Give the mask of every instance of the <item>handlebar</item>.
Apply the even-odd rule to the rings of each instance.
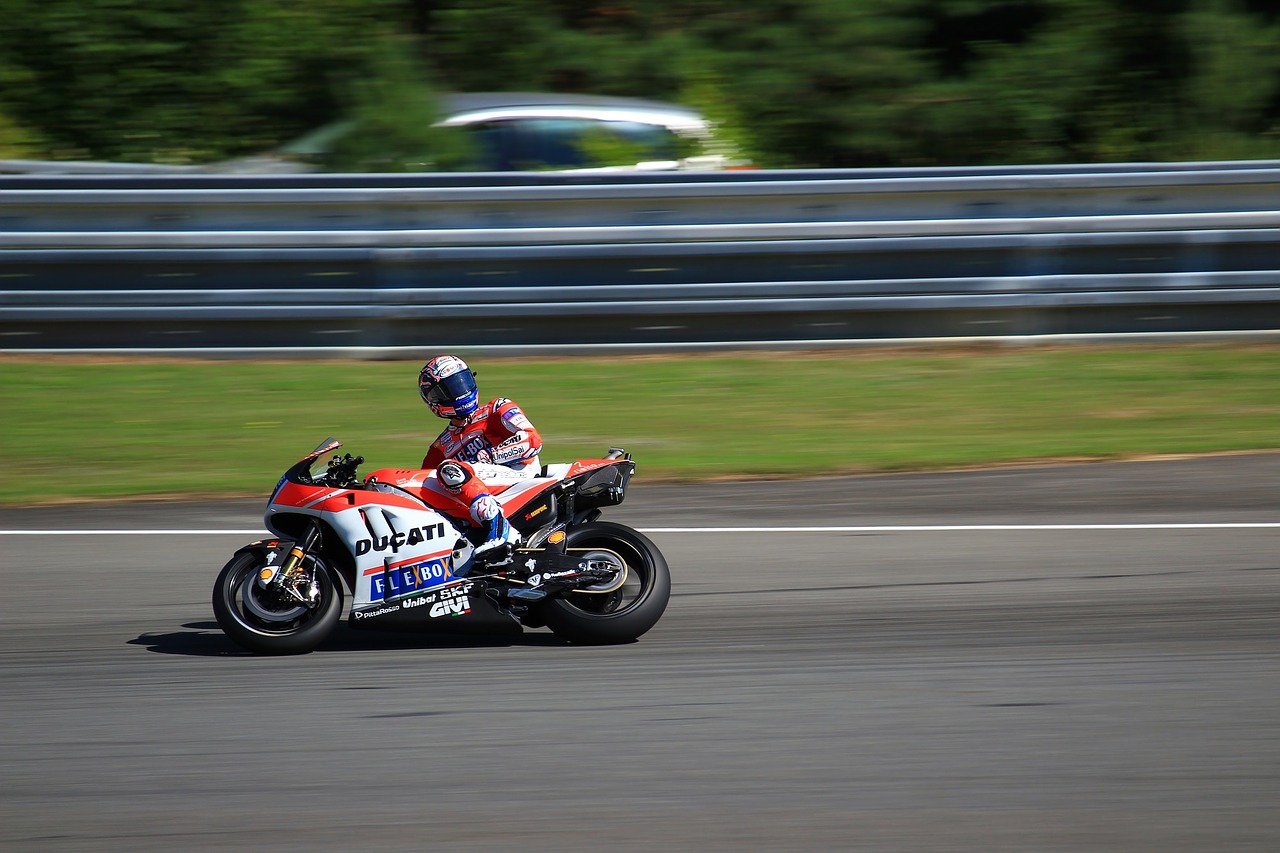
[[[366,461],[363,456],[353,456],[347,454],[341,457],[335,455],[329,460],[326,472],[326,480],[331,487],[348,488],[359,484],[355,473],[358,466]]]

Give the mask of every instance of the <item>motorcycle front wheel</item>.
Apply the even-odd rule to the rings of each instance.
[[[633,641],[653,627],[662,616],[670,596],[670,574],[665,558],[648,538],[627,526],[606,522],[594,522],[569,531],[567,547],[576,551],[587,550],[587,557],[598,560],[623,561],[627,575],[622,587],[606,593],[573,592],[547,602],[540,615],[554,633],[573,642],[587,644],[615,644]]]
[[[308,557],[320,593],[318,602],[307,606],[280,592],[260,587],[257,582],[260,570],[267,566],[264,552],[254,550],[240,553],[224,566],[215,584],[212,603],[216,619],[223,630],[236,644],[254,653],[268,655],[302,654],[314,650],[332,631],[340,619],[343,606],[342,588],[325,565]]]

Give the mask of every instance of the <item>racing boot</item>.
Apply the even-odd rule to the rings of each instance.
[[[471,515],[474,522],[486,530],[486,540],[474,549],[472,556],[477,565],[498,565],[510,561],[514,548],[520,544],[521,538],[504,515],[498,501],[490,495],[482,494],[471,503]]]

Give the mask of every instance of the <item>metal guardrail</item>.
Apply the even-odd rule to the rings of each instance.
[[[993,218],[745,223],[729,225],[679,225],[402,229],[358,230],[290,230],[30,232],[0,233],[0,248],[226,248],[417,247],[499,246],[709,242],[977,235],[1097,233],[1280,228],[1280,210],[1209,213],[1016,218]]]
[[[0,189],[0,230],[18,235],[61,232],[392,231],[474,229],[619,227],[626,228],[684,225],[798,224],[961,219],[979,220],[1098,216],[1132,216],[1275,211],[1280,193],[1280,168],[1175,171],[869,178],[789,179],[775,172],[772,180],[721,182],[686,180],[681,182],[579,183],[495,186],[300,188],[167,188],[158,178],[151,189]]]
[[[106,189],[353,188],[475,186],[531,186],[690,183],[736,183],[783,180],[788,181],[891,178],[958,177],[1132,173],[1215,172],[1280,168],[1280,160],[1154,162],[1037,165],[897,167],[836,169],[608,172],[383,173],[262,173],[219,166],[177,166],[142,164],[14,160],[0,160],[0,189]]]
[[[894,338],[1280,329],[1280,167],[1276,163],[1173,164],[1147,169],[1060,167],[1037,173],[977,169],[938,175],[899,171],[750,174],[751,178],[618,179],[581,181],[559,176],[506,185],[448,186],[297,186],[319,176],[277,176],[276,186],[223,185],[211,176],[42,176],[75,179],[73,189],[14,188],[12,176],[0,179],[0,349],[90,348],[459,347],[490,341],[529,346],[618,344],[659,347],[704,342],[880,340]],[[372,185],[390,176],[364,176]]]

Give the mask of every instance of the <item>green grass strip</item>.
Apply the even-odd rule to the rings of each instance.
[[[1166,346],[869,350],[561,359],[473,358],[483,398],[507,396],[519,401],[545,437],[544,463],[599,455],[612,444],[634,453],[642,479],[690,481],[724,477],[783,476],[953,468],[1039,460],[1102,459],[1280,448],[1280,345],[1170,345]],[[365,468],[417,466],[426,447],[444,425],[420,402],[415,383],[420,361],[214,361],[44,357],[0,359],[0,504],[169,494],[265,496],[285,468],[329,434],[369,460]]]

